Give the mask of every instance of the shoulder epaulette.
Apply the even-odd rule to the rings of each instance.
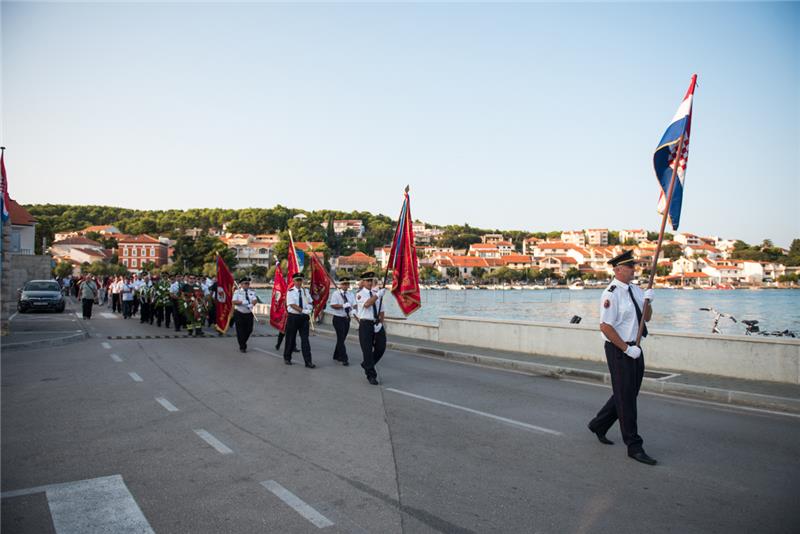
[[[614,292],[617,286],[612,284],[607,289],[607,291],[612,292]]]

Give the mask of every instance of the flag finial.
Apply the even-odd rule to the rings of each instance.
[[[410,187],[411,186],[407,185],[404,190],[406,194],[409,192],[410,188]]]

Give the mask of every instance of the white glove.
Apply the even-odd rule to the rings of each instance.
[[[654,290],[652,289],[648,289],[644,291],[644,299],[653,302],[654,298]]]
[[[382,288],[377,291],[377,295],[380,299],[381,298],[385,295],[386,289],[384,288]]]
[[[637,346],[628,346],[626,350],[625,349],[625,354],[634,359],[638,359],[641,355],[642,353],[641,349]]]
[[[310,315],[312,313],[313,309],[314,308],[307,307],[303,309],[303,313],[306,314]]]

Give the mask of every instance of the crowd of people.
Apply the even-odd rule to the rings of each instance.
[[[110,276],[100,277],[90,274],[77,277],[66,277],[58,280],[65,295],[71,295],[82,302],[82,318],[90,320],[95,305],[110,307],[112,312],[121,315],[124,320],[139,316],[140,323],[154,324],[158,327],[174,328],[175,333],[185,328],[190,336],[204,336],[203,325],[212,326],[215,322],[215,309],[216,277],[203,277],[195,274],[160,276],[142,273],[123,276]]]

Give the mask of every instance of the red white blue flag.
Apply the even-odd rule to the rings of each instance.
[[[684,98],[670,124],[663,136],[653,156],[654,169],[661,188],[658,206],[658,210],[661,215],[668,209],[668,214],[673,230],[677,230],[679,226],[687,162],[691,128],[693,98],[697,77],[696,73],[691,79],[690,85]],[[676,178],[671,200],[667,208],[670,185],[674,171]]]
[[[421,306],[418,265],[413,232],[413,221],[410,210],[410,199],[406,188],[403,204],[394,237],[387,267],[393,271],[393,278],[391,292],[395,297],[402,312],[407,316],[418,310]]]

